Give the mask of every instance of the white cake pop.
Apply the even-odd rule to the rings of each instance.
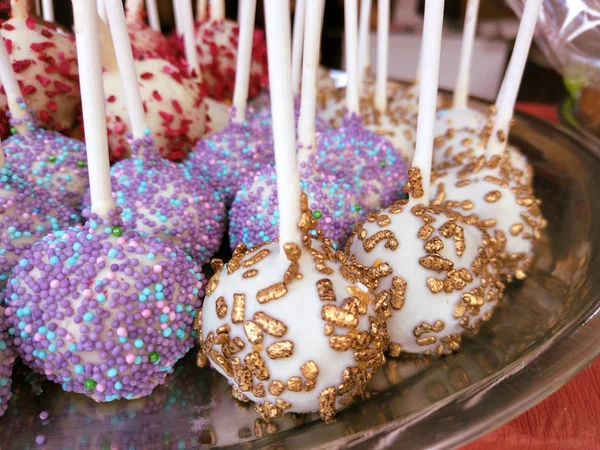
[[[355,261],[368,267],[388,266],[392,270],[387,277],[380,280],[379,287],[386,299],[382,306],[387,307],[390,317],[387,322],[391,341],[390,354],[397,356],[401,351],[413,353],[444,354],[459,349],[463,330],[477,331],[481,321],[489,319],[502,294],[502,285],[499,281],[495,255],[490,238],[485,231],[448,209],[428,203],[434,119],[435,115],[444,2],[440,0],[426,0],[425,7],[424,45],[429,50],[423,57],[417,135],[417,147],[407,185],[410,198],[369,216],[366,221],[358,226],[346,249],[349,262]]]
[[[270,81],[273,98],[273,126],[277,171],[278,190],[281,199],[280,240],[248,250],[244,245],[238,247],[229,263],[214,262],[215,274],[207,286],[207,295],[198,324],[202,335],[200,364],[205,364],[207,359],[234,387],[236,398],[255,401],[257,411],[267,420],[279,417],[285,412],[308,412],[319,411],[323,419],[329,419],[341,408],[349,404],[354,396],[362,391],[376,368],[384,362],[382,351],[385,339],[385,328],[382,317],[377,316],[372,306],[374,302],[366,286],[377,284],[372,272],[354,266],[345,266],[336,261],[326,239],[316,240],[305,234],[315,225],[304,197],[302,210],[298,208],[300,195],[296,157],[291,77],[289,1],[267,0],[265,6],[270,72],[279,74]]]
[[[144,6],[144,0],[125,0],[127,22],[133,53],[136,60],[151,59],[164,59],[174,63],[179,60],[181,55],[175,51],[168,38],[162,34],[161,30],[148,25],[145,20],[146,16],[146,12]]]
[[[56,25],[37,20],[28,13],[27,0],[11,0],[12,18],[2,24],[2,33],[7,50],[23,92],[28,107],[33,109],[41,127],[63,132],[73,127],[78,115],[80,104],[80,95],[75,46],[71,35],[59,29]],[[0,96],[0,131],[2,138],[8,137],[9,127],[4,115],[8,108],[7,100],[3,92]]]
[[[185,354],[193,344],[192,323],[202,290],[202,275],[198,266],[181,251],[160,240],[123,229],[122,222],[112,203],[105,118],[103,110],[104,99],[101,91],[101,66],[95,5],[85,0],[74,1],[78,53],[88,157],[92,198],[92,212],[86,225],[50,234],[27,251],[13,272],[6,294],[8,305],[5,313],[20,356],[33,370],[62,385],[64,390],[82,393],[98,401],[110,401],[120,398],[129,399],[147,395],[172,371],[173,364]]]

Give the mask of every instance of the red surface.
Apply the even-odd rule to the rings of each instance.
[[[578,450],[600,449],[600,357],[591,366],[580,373],[566,385],[530,410],[503,426],[464,448],[463,450]],[[519,104],[517,109],[553,122],[558,122],[555,105]]]

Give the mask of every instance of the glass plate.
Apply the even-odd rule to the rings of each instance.
[[[77,449],[172,449],[225,447],[243,444],[243,448],[387,448],[436,449],[457,447],[503,424],[552,393],[593,360],[600,350],[600,273],[592,268],[600,265],[600,248],[597,243],[600,229],[600,214],[593,209],[600,195],[600,151],[566,130],[518,113],[510,140],[525,152],[535,168],[535,190],[543,200],[542,210],[550,223],[537,249],[534,267],[526,281],[512,284],[491,321],[485,324],[477,338],[467,338],[460,353],[436,360],[416,357],[389,361],[374,378],[368,395],[340,414],[330,423],[324,423],[314,415],[287,415],[267,425],[249,406],[232,401],[226,381],[210,369],[197,369],[194,350],[175,367],[175,373],[148,398],[99,404],[81,395],[67,393],[21,366],[15,370],[14,394],[5,417],[0,420],[0,448],[36,448],[35,435],[46,435],[46,448]],[[38,416],[43,409],[49,412],[49,418],[43,422]]]

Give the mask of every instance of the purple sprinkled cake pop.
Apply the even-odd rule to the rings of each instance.
[[[407,170],[404,160],[398,151],[385,138],[373,133],[364,127],[360,116],[353,115],[345,117],[340,128],[326,132],[317,135],[317,150],[310,153],[307,162],[301,164],[300,170],[301,176],[307,168],[315,167],[318,172],[331,174],[344,180],[356,190],[358,201],[363,211],[368,211],[388,206],[400,198],[404,197],[404,185],[407,179]]]
[[[12,396],[11,391],[11,378],[15,357],[14,351],[12,345],[12,341],[8,332],[8,328],[5,320],[3,316],[5,309],[0,307],[0,417],[4,414],[8,406],[8,402]]]
[[[75,208],[81,208],[82,194],[86,191],[88,184],[88,176],[85,146],[82,142],[63,136],[55,131],[43,130],[36,127],[34,121],[27,117],[27,127],[28,131],[23,134],[15,134],[3,142],[7,160],[13,163],[14,167],[27,174],[33,184],[47,190],[61,203],[66,203]],[[25,108],[25,104],[19,99],[21,108]],[[11,118],[11,123],[17,120]]]
[[[240,242],[252,247],[276,239],[278,235],[279,213],[276,182],[276,173],[273,166],[269,166],[253,177],[245,180],[231,207],[229,215],[229,231],[230,245],[233,250]],[[360,219],[362,211],[356,197],[356,193],[352,186],[330,174],[321,174],[313,173],[309,170],[304,170],[301,176],[301,190],[307,194],[309,206],[323,231],[337,245],[343,245],[349,236],[356,221]]]
[[[85,226],[50,234],[28,251],[15,269],[7,286],[6,296],[8,303],[5,314],[19,354],[26,364],[52,381],[61,384],[64,390],[81,393],[99,401],[110,401],[121,398],[130,399],[148,395],[172,370],[173,366],[193,345],[192,324],[203,293],[204,278],[199,268],[189,256],[166,242],[125,229],[118,209],[111,210],[105,219],[84,211],[90,218]]]
[[[206,264],[219,248],[225,231],[227,216],[226,208],[219,195],[211,185],[184,165],[162,159],[153,144],[152,139],[147,136],[143,139],[131,143],[132,153],[141,156],[117,162],[111,169],[113,193],[116,205],[123,209],[122,217],[126,227],[139,231],[172,243],[191,256],[199,264]],[[89,194],[85,198],[89,203]]]

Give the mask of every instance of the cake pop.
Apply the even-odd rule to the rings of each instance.
[[[7,286],[8,306],[5,313],[18,353],[26,364],[52,381],[60,384],[64,390],[82,393],[98,401],[109,401],[121,398],[129,399],[147,395],[172,371],[173,364],[193,345],[192,324],[202,291],[202,273],[190,257],[168,243],[124,229],[119,213],[112,202],[103,96],[101,91],[101,66],[95,5],[87,1],[74,1],[74,11],[82,90],[83,110],[89,167],[95,168],[90,174],[92,206],[86,225],[50,234],[24,255]]]
[[[7,160],[22,173],[26,173],[30,182],[34,185],[48,191],[58,204],[66,203],[72,208],[78,209],[81,204],[82,193],[86,190],[88,178],[84,144],[77,140],[66,137],[54,131],[40,129],[35,124],[34,111],[26,115],[27,107],[23,101],[20,87],[5,47],[0,45],[0,64],[4,69],[3,88],[5,92],[15,134],[3,142]]]
[[[0,306],[0,417],[5,413],[8,406],[8,402],[12,396],[11,389],[11,379],[13,367],[15,359],[14,351],[4,316],[4,308]]]
[[[272,146],[272,140],[263,126],[258,126],[250,124],[247,119],[247,105],[250,77],[251,48],[255,16],[256,0],[246,0],[240,3],[241,7],[238,56],[236,71],[236,78],[233,99],[233,108],[232,115],[227,126],[222,130],[198,141],[193,151],[189,155],[189,166],[193,172],[210,181],[222,195],[229,205],[239,190],[243,180],[259,171],[264,167],[273,163],[274,157]]]
[[[219,101],[230,100],[233,93],[237,55],[239,28],[236,23],[225,18],[225,11],[224,0],[210,0],[210,19],[203,22],[197,23],[195,29],[195,38],[201,72],[207,85],[209,97]],[[252,42],[252,60],[250,72],[249,97],[255,97],[266,84],[267,80],[266,45],[263,31],[255,30]]]
[[[177,50],[170,43],[167,37],[162,34],[160,28],[151,27],[146,22],[146,12],[144,6],[144,0],[126,0],[125,4],[128,30],[134,56],[136,60],[153,59],[161,59],[173,62],[178,61],[181,56]]]
[[[256,402],[255,409],[268,421],[282,416],[284,412],[319,412],[324,420],[330,419],[338,410],[351,403],[353,397],[361,392],[373,373],[384,361],[385,325],[372,306],[375,302],[366,288],[377,282],[371,273],[363,275],[356,267],[342,265],[333,259],[334,255],[325,238],[321,242],[305,234],[315,226],[304,196],[302,212],[298,207],[301,198],[296,158],[291,77],[289,0],[266,0],[265,8],[270,72],[277,75],[269,79],[273,96],[273,127],[279,195],[282,199],[279,240],[249,250],[241,244],[225,266],[218,260],[214,261],[215,274],[207,286],[207,296],[196,325],[201,331],[201,351],[198,364],[204,365],[207,361],[233,385],[233,396],[240,400]],[[308,17],[314,17],[310,9],[320,7],[319,0],[307,3]]]
[[[41,127],[63,132],[71,128],[74,124],[79,113],[80,95],[75,46],[71,35],[61,30],[55,25],[38,20],[28,14],[27,0],[11,0],[11,19],[2,23],[2,31],[4,42],[18,79],[22,86],[25,101],[34,111]],[[0,136],[5,139],[9,134],[9,126],[5,119],[0,119]],[[9,109],[3,88],[0,92],[0,111],[5,112]],[[4,112],[0,116],[4,118]]]
[[[458,350],[464,330],[477,331],[481,322],[489,319],[503,292],[503,286],[499,279],[495,252],[490,238],[486,232],[458,214],[440,206],[429,204],[431,164],[444,4],[443,0],[427,0],[425,4],[425,21],[423,34],[424,48],[429,49],[422,57],[419,111],[417,133],[417,147],[407,183],[409,201],[401,201],[386,209],[370,214],[365,222],[358,225],[346,248],[346,255],[350,262],[357,262],[367,267],[390,267],[386,277],[379,281],[379,294],[386,299],[381,305],[389,314],[387,324],[391,342],[390,353],[395,357],[402,351],[412,353],[443,354]]]
[[[313,25],[321,22],[312,16],[306,23],[307,27],[304,34],[303,78],[306,82],[302,93],[300,115],[298,122],[300,173],[300,185],[307,194],[310,208],[314,211],[315,217],[320,219],[324,232],[337,244],[342,244],[347,238],[356,220],[360,218],[361,207],[354,187],[339,174],[334,170],[344,165],[329,162],[330,171],[321,170],[316,161],[317,157],[313,155],[317,143],[315,122],[316,82],[319,50],[318,45],[321,32],[320,27]],[[240,242],[253,246],[274,240],[277,236],[280,213],[277,190],[279,186],[276,171],[272,166],[265,166],[260,172],[244,181],[231,206],[229,227],[230,245],[234,248]],[[321,162],[327,167],[326,157],[322,157]],[[312,10],[320,14],[321,10],[317,8]],[[322,147],[323,152],[332,149]]]
[[[194,142],[204,134],[206,126],[206,107],[204,103],[205,93],[203,84],[193,73],[188,75],[184,70],[165,60],[153,58],[135,62],[139,86],[148,124],[153,133],[154,144],[164,158],[175,160],[183,159],[191,149]],[[131,155],[127,140],[127,133],[132,130],[128,118],[125,97],[117,65],[114,60],[103,61],[106,70],[103,75],[111,160],[116,161]],[[104,52],[103,57],[114,58],[114,52]]]
[[[539,208],[540,200],[535,197],[528,172],[523,172],[521,167],[512,165],[513,160],[518,164],[523,164],[514,153],[505,153],[510,124],[521,78],[541,5],[541,0],[527,0],[515,46],[506,77],[507,85],[499,101],[498,111],[493,123],[492,132],[482,155],[472,157],[468,164],[456,166],[445,170],[440,169],[435,177],[430,198],[466,214],[474,214],[480,219],[480,225],[488,230],[499,249],[504,273],[509,277],[524,278],[533,258],[533,247],[546,223]]]
[[[123,79],[123,91],[127,94],[126,102],[133,133],[131,140],[132,153],[137,156],[116,163],[111,169],[112,180],[116,205],[123,209],[122,217],[126,226],[170,242],[189,254],[199,263],[207,263],[219,247],[225,230],[226,212],[224,204],[207,181],[193,175],[186,166],[162,159],[148,136],[152,134],[147,126],[142,102],[137,83],[138,77],[129,44],[123,10],[119,1],[106,0],[107,8],[120,72]]]

